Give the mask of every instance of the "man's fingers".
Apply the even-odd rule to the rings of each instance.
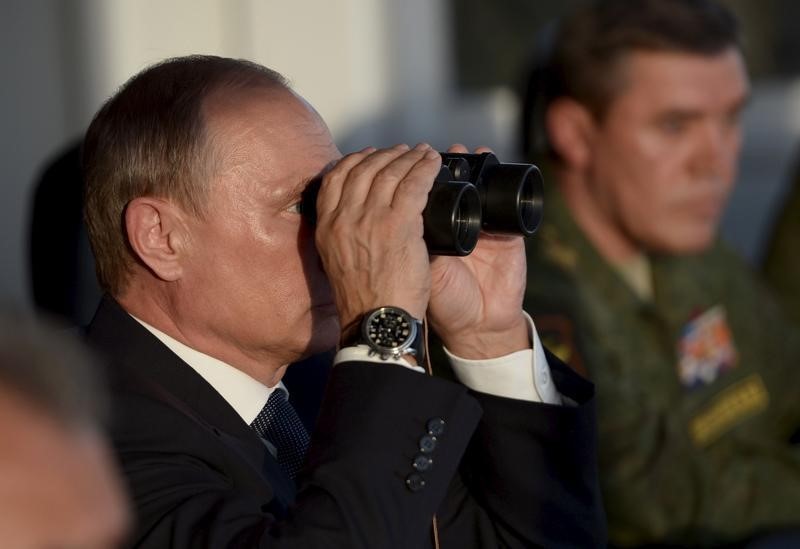
[[[374,185],[375,179],[387,165],[394,162],[409,151],[408,145],[400,144],[388,149],[380,149],[374,152],[350,169],[343,187],[340,202],[339,209],[362,208]]]
[[[436,151],[430,148],[414,165],[397,187],[392,200],[392,207],[411,217],[422,213],[427,203],[429,193],[441,166],[441,155]]]
[[[447,151],[449,153],[458,153],[460,154],[469,153],[468,149],[465,145],[458,143],[460,144],[454,144],[449,147]],[[489,153],[493,153],[493,150],[491,148],[484,146],[479,146],[474,151],[475,154]]]
[[[441,156],[427,144],[420,144],[410,150],[407,145],[398,145],[389,149],[376,150],[369,148],[345,157],[325,176],[317,205],[318,215],[323,216],[336,212],[342,213],[376,209],[387,205],[410,216],[418,215],[426,207],[428,195],[441,166]],[[469,151],[463,144],[453,144],[447,152],[464,154]],[[475,152],[490,152],[489,148],[481,147]]]
[[[465,145],[461,144],[452,144],[447,150],[448,153],[469,153],[468,149]]]
[[[351,169],[362,161],[376,150],[374,147],[368,147],[357,152],[347,155],[340,160],[323,178],[322,186],[321,186],[316,205],[318,216],[323,216],[331,213],[337,208],[341,199],[343,187],[346,179]]]
[[[419,144],[387,165],[376,175],[365,204],[365,208],[374,208],[391,206],[397,189],[401,186],[408,177],[420,177],[415,170],[418,163],[423,160],[428,152],[432,150],[428,144]],[[431,178],[435,178],[435,173]]]

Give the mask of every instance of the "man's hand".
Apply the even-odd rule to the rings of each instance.
[[[423,237],[422,212],[426,205],[429,192],[441,166],[441,156],[428,145],[422,144],[410,149],[406,144],[380,150],[370,148],[344,157],[324,178],[317,200],[316,244],[332,288],[343,332],[353,327],[366,312],[377,307],[390,305],[403,308],[417,318],[423,318],[430,296],[431,280],[430,265]]]
[[[431,260],[431,295],[429,309],[429,319],[446,346],[455,355],[469,359],[481,359],[498,357],[516,351],[530,348],[528,324],[521,310],[526,281],[526,260],[523,236],[499,236],[482,234],[473,252],[465,257],[438,256]],[[467,153],[466,147],[455,145],[447,152]],[[491,152],[484,148],[475,152]]]

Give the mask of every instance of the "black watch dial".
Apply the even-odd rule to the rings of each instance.
[[[392,307],[382,307],[372,312],[366,317],[363,327],[363,335],[365,340],[375,349],[390,355],[401,354],[411,346],[417,335],[417,326],[415,320],[406,312],[401,309]]]

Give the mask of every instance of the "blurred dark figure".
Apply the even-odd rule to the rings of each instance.
[[[30,276],[34,303],[37,309],[76,325],[85,325],[89,321],[101,295],[94,271],[94,263],[82,218],[82,199],[83,187],[80,163],[80,141],[70,145],[57,157],[46,166],[35,187],[30,232]]]
[[[788,442],[800,422],[800,336],[750,270],[716,239],[719,220],[734,180],[741,140],[739,116],[750,92],[735,18],[723,5],[707,0],[610,0],[590,3],[563,20],[552,36],[551,52],[538,51],[543,61],[533,72],[525,107],[524,136],[528,155],[547,155],[546,181],[554,183],[545,201],[545,220],[538,237],[529,239],[526,307],[533,314],[545,344],[597,384],[600,475],[612,544],[623,546],[659,544],[714,546],[761,537],[765,533],[800,525],[800,452]]]
[[[99,426],[106,406],[104,393],[95,376],[91,359],[84,348],[61,332],[38,327],[30,318],[0,315],[0,441],[0,534],[0,546],[18,549],[49,549],[59,547],[72,547],[84,549],[104,549],[118,546],[127,528],[128,508],[115,465]]]
[[[800,165],[796,165],[795,172],[790,193],[784,204],[772,233],[764,265],[764,273],[769,283],[780,297],[787,313],[791,316],[796,323],[800,324]]]

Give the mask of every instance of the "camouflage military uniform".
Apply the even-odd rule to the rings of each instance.
[[[788,313],[800,326],[800,176],[794,183],[794,187],[775,228],[769,248],[764,267],[766,277],[779,296]]]
[[[657,541],[685,544],[713,544],[783,525],[800,525],[800,449],[787,444],[800,422],[800,335],[788,327],[780,311],[749,274],[745,266],[719,245],[701,256],[651,258],[654,296],[652,302],[641,300],[609,264],[602,260],[571,218],[559,194],[551,191],[545,202],[545,222],[539,233],[528,241],[529,277],[525,307],[533,316],[544,343],[574,367],[590,376],[597,385],[598,402],[600,469],[612,544],[631,545]]]

